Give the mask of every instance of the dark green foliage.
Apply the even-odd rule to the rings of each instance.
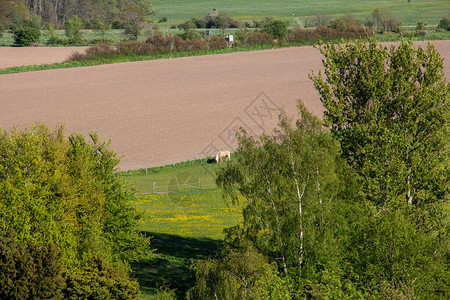
[[[62,275],[61,257],[57,249],[54,245],[46,246],[42,245],[28,246],[22,243],[19,243],[8,237],[2,236],[0,242],[0,299],[63,299],[62,290],[65,285],[64,279]]]
[[[90,261],[89,265],[80,270],[67,274],[67,285],[63,292],[65,299],[106,299],[137,299],[137,295],[139,291],[139,284],[135,281],[131,280],[126,272],[120,271],[109,266],[100,258],[94,258]]]
[[[447,30],[450,30],[450,19],[445,17],[443,17],[440,21],[438,25],[438,29],[439,28],[449,31]]]
[[[416,297],[426,299],[448,299],[448,287],[450,283],[448,274],[446,256],[448,252],[445,241],[449,236],[445,234],[439,237],[422,230],[406,215],[400,210],[392,210],[377,214],[368,214],[356,222],[355,231],[351,235],[350,247],[347,252],[355,272],[360,275],[360,280],[366,283],[366,287],[371,287],[373,295],[378,294],[386,298],[397,298],[402,296],[411,299]]]
[[[267,18],[269,19],[267,19],[263,21],[261,31],[269,34],[275,39],[281,41],[285,39],[287,34],[288,30],[287,31],[288,24],[286,21],[275,19]]]
[[[14,40],[14,44],[17,46],[29,46],[34,43],[38,43],[40,39],[41,32],[40,32],[39,28],[34,27],[30,26],[18,26],[13,30]]]

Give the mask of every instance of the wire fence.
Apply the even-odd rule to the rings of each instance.
[[[200,178],[198,178],[197,183],[193,183],[171,184],[161,185],[156,181],[154,181],[151,187],[137,193],[135,195],[158,194],[167,194],[181,192],[188,192],[205,190],[210,189],[217,188],[217,185],[213,184],[201,184]]]

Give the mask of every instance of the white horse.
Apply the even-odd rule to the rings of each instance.
[[[229,161],[231,160],[231,156],[230,151],[226,150],[222,151],[219,151],[216,155],[216,162],[218,163],[223,161],[223,157],[226,157],[226,160]]]

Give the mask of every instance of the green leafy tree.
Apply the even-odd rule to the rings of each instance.
[[[13,25],[18,25],[23,23],[29,17],[29,13],[24,1],[22,0],[0,0],[0,27],[9,27]]]
[[[133,193],[122,180],[114,175],[115,169],[120,160],[110,148],[110,142],[99,142],[96,134],[91,134],[91,142],[87,142],[83,136],[73,134],[67,140],[62,127],[51,131],[45,124],[26,129],[14,129],[9,132],[0,131],[0,231],[20,243],[50,245],[54,244],[61,253],[61,263],[64,270],[70,273],[90,263],[92,257],[100,257],[110,266],[127,266],[128,262],[148,254],[149,241],[135,229],[140,216],[128,201]]]
[[[82,43],[83,37],[82,31],[83,25],[82,21],[77,17],[79,16],[74,15],[71,20],[68,20],[65,24],[65,34],[68,39],[69,43],[74,44],[78,44]]]
[[[367,44],[362,40],[344,45],[335,46],[331,44],[325,45],[319,49],[324,56],[325,78],[320,74],[311,76],[326,109],[325,119],[335,137],[341,144],[343,155],[351,166],[362,176],[366,196],[380,209],[390,205],[400,205],[404,204],[424,207],[443,201],[448,191],[446,181],[448,170],[448,128],[449,88],[444,76],[442,59],[433,46],[415,49],[411,42],[403,42],[397,47],[386,48],[378,45],[374,39],[370,39]]]
[[[226,241],[234,247],[244,247],[248,242],[277,263],[283,277],[290,282],[299,295],[317,297],[324,296],[331,277],[325,278],[323,274],[329,274],[336,283],[332,291],[328,291],[330,297],[335,296],[352,286],[352,283],[345,283],[343,279],[344,267],[342,263],[341,240],[337,238],[336,228],[340,228],[340,232],[345,232],[347,227],[345,220],[335,217],[344,214],[351,215],[350,208],[354,204],[343,201],[340,192],[337,160],[339,148],[328,132],[323,130],[320,120],[307,111],[303,104],[299,104],[300,118],[294,127],[291,119],[283,113],[280,117],[280,128],[272,135],[263,135],[257,140],[243,132],[239,137],[238,162],[230,164],[218,172],[217,183],[235,201],[244,198],[247,204],[243,211],[244,224],[227,230]]]
[[[101,39],[104,43],[106,40],[106,34],[111,28],[110,24],[100,21],[96,21],[93,28],[97,33],[99,33],[101,37]]]
[[[231,20],[230,17],[223,15],[219,14],[213,19],[214,25],[216,28],[220,28],[222,32],[222,35],[225,35],[225,31],[229,28],[231,24]]]
[[[360,194],[366,201],[366,212],[360,220],[355,220],[355,230],[349,236],[348,257],[354,271],[370,290],[371,294],[391,298],[405,297],[412,298],[448,298],[449,271],[445,267],[448,263],[448,227],[442,206],[448,201],[448,131],[449,87],[444,77],[442,59],[437,51],[430,45],[425,49],[413,47],[412,42],[402,42],[399,46],[390,48],[379,46],[374,39],[335,45],[329,44],[320,46],[320,50],[324,57],[324,72],[311,75],[326,110],[325,119],[334,137],[341,143],[342,155],[357,174],[360,185]]]
[[[144,27],[145,21],[145,15],[143,10],[139,6],[135,5],[129,5],[122,11],[122,16],[124,24],[125,31],[124,32],[125,35],[129,36],[129,38],[133,40],[137,40],[139,35]]]
[[[288,23],[285,21],[276,19],[268,18],[262,22],[262,31],[267,33],[271,35],[274,38],[281,41],[285,39],[287,34],[288,30],[287,31]]]
[[[63,291],[64,295],[64,299],[136,299],[139,291],[139,285],[137,281],[131,280],[127,272],[122,272],[118,269],[114,269],[106,263],[101,258],[93,257],[86,266],[79,270],[72,272],[67,275],[66,287]]]

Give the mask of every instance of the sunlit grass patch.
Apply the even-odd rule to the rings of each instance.
[[[181,192],[166,194],[157,194],[139,195],[133,200],[133,204],[143,213],[143,218],[140,228],[143,231],[173,234],[185,237],[202,237],[216,239],[221,239],[224,237],[222,229],[239,224],[242,220],[242,204],[238,205],[234,205],[224,200],[219,189],[212,189],[210,190]]]

